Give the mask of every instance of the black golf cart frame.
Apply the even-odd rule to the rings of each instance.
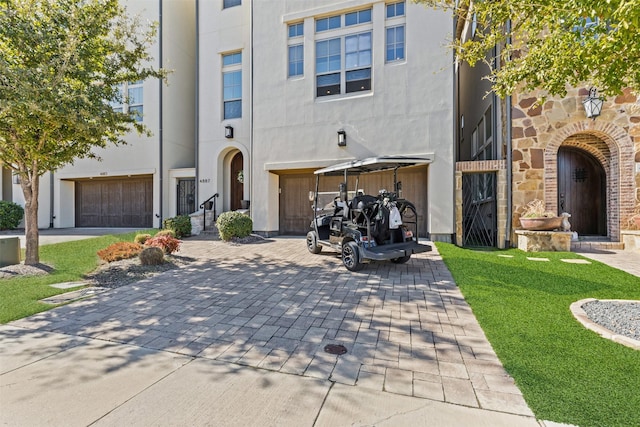
[[[314,216],[307,237],[307,249],[316,255],[326,246],[341,253],[343,263],[348,270],[357,271],[363,269],[365,261],[374,260],[380,261],[385,260],[400,264],[408,262],[412,254],[430,251],[432,246],[419,243],[418,216],[414,205],[401,197],[402,184],[397,179],[398,168],[422,165],[432,162],[430,158],[397,156],[383,156],[343,163],[315,171],[316,179],[315,191],[310,194]],[[393,191],[381,190],[376,196],[363,194],[358,190],[359,174],[379,172],[393,169]],[[321,176],[344,176],[344,182],[340,183],[337,195],[329,205],[319,206],[320,184]],[[347,191],[348,176],[356,175],[355,190]],[[349,193],[355,195],[349,199]]]

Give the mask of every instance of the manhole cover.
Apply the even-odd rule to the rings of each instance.
[[[347,351],[346,347],[342,345],[334,344],[329,344],[324,347],[324,351],[330,354],[339,355],[345,354]]]

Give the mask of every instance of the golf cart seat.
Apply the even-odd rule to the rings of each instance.
[[[371,216],[374,211],[374,207],[378,200],[375,196],[367,195],[358,195],[352,199],[350,203],[353,216],[353,221],[357,224],[363,224],[366,222],[365,215],[370,221],[372,220]]]

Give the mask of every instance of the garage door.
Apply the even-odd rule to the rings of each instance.
[[[305,173],[280,175],[280,215],[279,220],[280,234],[297,235],[303,235],[308,232],[313,213],[311,209],[311,203],[308,198],[308,192],[315,190],[315,175],[311,172]],[[427,166],[408,168],[398,171],[398,180],[402,182],[402,196],[415,204],[418,211],[418,224],[419,232],[422,237],[426,236],[427,228]],[[361,175],[357,186],[367,194],[376,195],[381,188],[392,192],[393,182],[393,171]],[[338,191],[338,186],[343,177],[322,177],[320,191]],[[349,177],[348,187],[349,191],[355,189],[355,177]]]
[[[75,207],[75,221],[76,227],[136,227],[147,228],[153,226],[153,180],[151,176],[133,178],[78,181],[76,182]]]

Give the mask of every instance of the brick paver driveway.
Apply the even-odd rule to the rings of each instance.
[[[252,244],[230,244],[219,241],[186,239],[179,255],[195,259],[187,266],[13,323],[19,326],[111,341],[293,374],[321,378],[342,383],[470,406],[532,416],[513,379],[507,375],[436,250],[413,257],[409,263],[401,265],[384,262],[371,263],[358,273],[347,272],[337,254],[327,251],[315,256],[307,252],[304,238],[283,237]],[[342,344],[348,353],[337,356],[323,351],[328,344]]]

